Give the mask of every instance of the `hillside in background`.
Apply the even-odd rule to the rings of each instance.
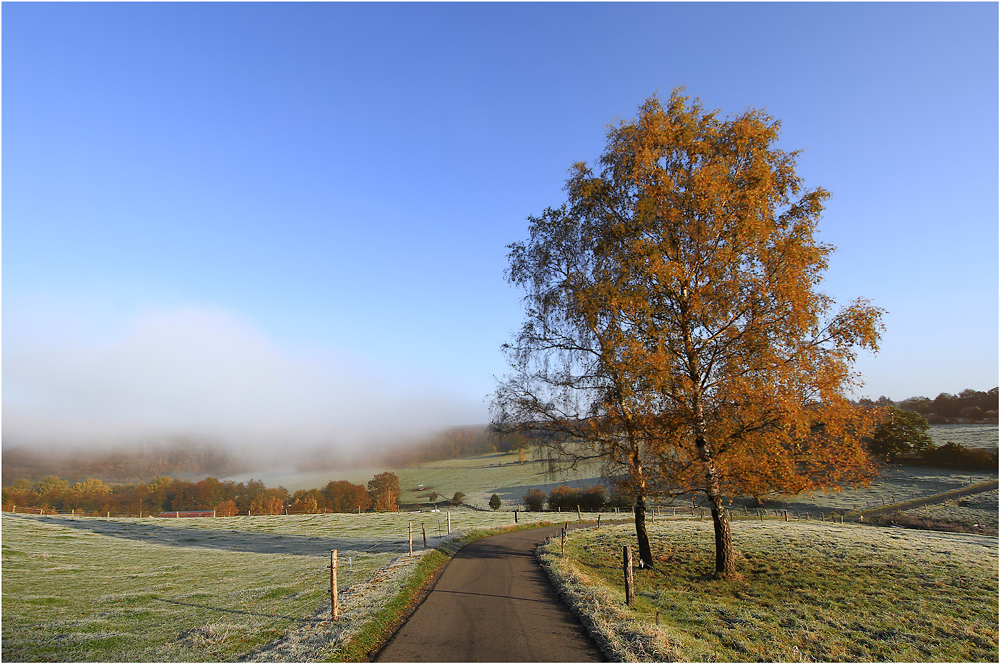
[[[2,482],[6,487],[18,479],[37,481],[50,475],[72,481],[94,478],[113,483],[145,482],[159,476],[190,477],[200,476],[227,477],[273,470],[277,465],[302,471],[342,471],[380,466],[398,468],[436,461],[515,451],[529,447],[528,440],[518,436],[498,436],[491,434],[484,425],[453,427],[418,441],[362,448],[348,452],[333,446],[318,446],[293,453],[286,452],[280,459],[260,454],[237,452],[214,441],[192,438],[183,438],[96,450],[37,449],[24,446],[5,447],[2,452]]]
[[[155,443],[142,443],[129,448],[120,447],[96,451],[77,450],[61,451],[23,447],[4,448],[2,452],[2,481],[5,486],[19,479],[39,480],[52,475],[72,481],[94,478],[109,482],[140,482],[164,475],[188,474],[193,475],[225,476],[244,472],[246,465],[220,445],[201,440],[184,438]]]
[[[226,477],[275,470],[276,460],[237,453],[217,442],[195,438],[177,438],[164,441],[148,442],[97,451],[36,449],[21,446],[2,449],[2,482],[6,487],[18,479],[40,480],[51,475],[72,481],[94,478],[113,483],[142,482],[162,475],[192,477],[201,476]],[[332,446],[319,446],[301,452],[294,458],[282,457],[280,465],[302,471],[343,471],[375,467],[404,468],[426,463],[499,453],[503,454],[532,447],[532,441],[521,435],[502,436],[491,433],[485,425],[453,427],[416,441],[363,448],[349,453]],[[933,424],[942,425],[962,423],[996,423],[998,407],[998,387],[985,392],[968,389],[954,395],[943,393],[934,398],[912,397],[895,403],[896,407],[921,413]],[[894,402],[883,397],[871,405]],[[950,441],[958,432],[950,430],[945,434]],[[996,447],[979,443],[973,442],[971,447]]]

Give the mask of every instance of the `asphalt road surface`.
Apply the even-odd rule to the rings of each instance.
[[[578,621],[562,602],[534,557],[534,549],[545,537],[559,535],[560,526],[495,535],[472,542],[459,551],[443,571],[434,587],[423,602],[373,660],[379,662],[595,662],[606,661]]]

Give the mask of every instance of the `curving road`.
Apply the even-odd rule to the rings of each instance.
[[[589,662],[605,661],[578,621],[562,602],[534,557],[534,549],[545,537],[558,535],[561,526],[496,535],[472,542],[459,551],[443,571],[434,587],[423,602],[373,660],[379,662]]]

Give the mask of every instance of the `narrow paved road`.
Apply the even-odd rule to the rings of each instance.
[[[563,604],[535,559],[533,550],[545,537],[559,534],[560,526],[496,535],[472,542],[461,549],[447,566],[430,594],[375,658],[379,662],[589,662],[604,661],[603,656],[589,638],[578,621]]]

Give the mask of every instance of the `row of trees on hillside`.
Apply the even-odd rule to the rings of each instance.
[[[37,449],[24,446],[5,446],[2,452],[3,467],[2,472],[5,485],[22,478],[39,481],[49,476],[59,477],[75,482],[90,478],[99,478],[105,482],[126,483],[147,482],[156,477],[177,474],[224,476],[240,474],[247,470],[239,456],[232,454],[222,446],[210,440],[191,438],[176,438],[158,442],[137,442],[128,447],[86,450]]]
[[[3,504],[5,509],[30,507],[44,510],[63,511],[75,510],[90,513],[141,514],[154,514],[165,511],[202,510],[218,510],[220,516],[251,511],[258,514],[276,514],[282,512],[289,498],[288,493],[283,487],[267,488],[262,481],[252,479],[246,482],[221,481],[211,477],[195,482],[160,476],[146,483],[108,485],[99,479],[91,478],[72,484],[67,480],[54,476],[49,476],[37,482],[21,478],[3,489]]]
[[[932,424],[943,424],[957,422],[963,420],[975,422],[984,421],[997,421],[1000,408],[1000,388],[995,387],[985,392],[967,389],[956,395],[942,393],[933,399],[926,397],[912,397],[895,404],[902,410],[918,413],[923,416]]]
[[[52,476],[36,482],[21,478],[2,490],[3,509],[32,508],[47,511],[77,511],[90,514],[112,514],[145,515],[176,511],[215,510],[218,516],[231,516],[249,513],[259,515],[290,513],[347,512],[368,510],[387,511],[396,509],[401,494],[398,477],[392,473],[381,473],[368,482],[368,488],[345,481],[331,481],[324,488],[298,491],[291,495],[284,487],[267,488],[262,481],[252,479],[246,482],[221,481],[211,477],[195,482],[160,476],[147,483],[108,485],[99,479],[89,478],[71,485],[67,480]]]
[[[828,192],[805,188],[795,171],[797,154],[778,150],[779,122],[752,108],[727,121],[676,90],[665,103],[654,95],[641,106],[637,117],[609,128],[598,172],[583,163],[575,164],[565,185],[568,201],[529,219],[530,239],[510,245],[508,280],[524,291],[525,317],[519,333],[504,348],[512,371],[497,388],[491,421],[495,431],[528,433],[564,458],[603,460],[608,474],[623,479],[635,496],[635,524],[639,558],[645,566],[655,565],[645,525],[647,496],[702,492],[711,509],[715,530],[715,576],[739,579],[724,497],[762,496],[863,482],[872,468],[865,442],[878,416],[847,399],[861,382],[852,368],[859,350],[877,351],[883,311],[861,298],[841,309],[819,288],[832,248],[814,237]]]

